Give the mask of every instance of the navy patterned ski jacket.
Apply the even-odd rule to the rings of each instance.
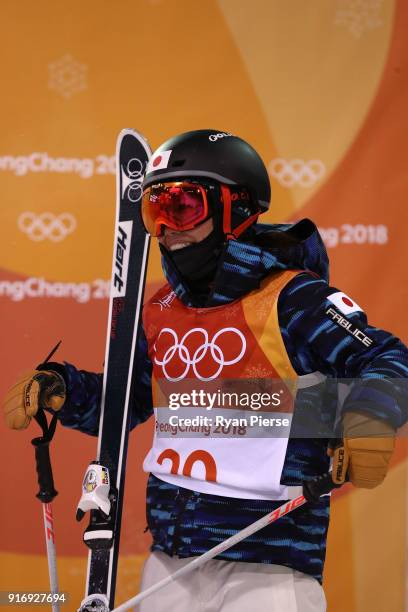
[[[363,333],[360,339],[326,313],[333,305],[326,297],[339,290],[328,285],[328,260],[325,248],[313,223],[306,219],[294,225],[255,225],[243,241],[231,241],[225,246],[216,275],[215,286],[205,305],[214,306],[230,302],[258,287],[261,280],[275,270],[296,269],[303,270],[281,292],[278,304],[279,323],[285,346],[294,369],[300,375],[318,371],[332,379],[336,378],[357,379],[343,405],[342,411],[358,410],[386,420],[397,428],[407,421],[407,402],[404,397],[401,379],[408,377],[408,350],[393,334],[368,325],[365,313],[360,311],[342,317]],[[283,502],[236,499],[200,493],[165,483],[150,474],[147,491],[147,522],[153,538],[152,549],[181,557],[199,555],[277,507]],[[329,497],[322,497],[318,503],[305,505],[220,555],[224,559],[285,565],[322,580],[329,515]],[[102,375],[79,370],[71,364],[53,364],[46,365],[58,371],[65,377],[68,393],[67,400],[59,415],[61,424],[97,436]],[[281,482],[296,485],[328,470],[327,438],[298,438],[290,437]],[[134,370],[131,398],[132,428],[147,419],[153,414],[150,382],[152,366],[147,356],[147,344],[144,336],[140,339]],[[167,260],[163,259],[163,268],[168,281],[179,298],[187,305],[195,306],[194,300]],[[334,391],[332,399],[327,393],[318,418],[333,424],[338,397]],[[296,238],[296,242],[276,248],[276,237],[282,234]],[[372,341],[368,347],[360,341],[365,335]],[[303,403],[308,403],[307,393]]]

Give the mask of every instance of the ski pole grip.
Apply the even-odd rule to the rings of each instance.
[[[327,473],[317,477],[313,480],[307,481],[303,484],[303,494],[307,501],[312,502],[317,502],[321,496],[330,493],[334,489],[343,486],[340,484],[333,483],[331,471]]]
[[[49,451],[49,441],[44,442],[41,438],[37,438],[31,441],[35,448],[36,467],[39,487],[39,491],[36,496],[42,503],[50,503],[57,494],[57,491],[55,490],[51,465]]]

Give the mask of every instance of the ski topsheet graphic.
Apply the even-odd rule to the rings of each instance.
[[[143,227],[140,210],[143,178],[151,152],[149,145],[143,137],[131,129],[125,129],[119,134],[116,151],[116,217],[108,324],[97,458],[87,469],[83,483],[82,496],[78,506],[77,519],[81,519],[86,511],[90,511],[90,522],[84,534],[84,541],[90,548],[88,561],[87,582],[85,597],[81,604],[80,611],[91,610],[100,612],[113,609],[118,558],[130,416],[129,402],[133,364],[142,308],[149,244],[149,236]]]

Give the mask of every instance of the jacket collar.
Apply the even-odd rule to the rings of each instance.
[[[246,235],[245,240],[231,240],[225,243],[222,250],[212,290],[204,303],[197,303],[168,257],[162,254],[162,267],[167,280],[179,299],[187,306],[198,307],[207,307],[225,304],[242,297],[259,286],[263,278],[275,271],[291,269],[306,270],[327,281],[329,265],[326,249],[314,223],[306,218],[294,224],[256,224]],[[281,242],[285,243],[285,235],[289,238],[288,244],[275,246]]]

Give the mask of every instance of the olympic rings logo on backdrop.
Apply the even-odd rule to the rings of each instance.
[[[209,334],[205,329],[197,327],[187,331],[179,341],[177,334],[172,328],[164,327],[160,332],[154,347],[157,352],[156,344],[163,334],[168,334],[172,337],[174,342],[165,352],[161,360],[155,357],[154,361],[157,365],[162,366],[163,373],[167,380],[172,382],[176,382],[186,378],[191,367],[195,377],[202,381],[210,381],[216,379],[220,374],[225,366],[229,366],[234,364],[241,360],[246,350],[246,340],[244,334],[236,328],[232,327],[227,327],[220,330],[215,333],[211,341],[209,339]],[[232,359],[226,360],[223,351],[217,343],[217,341],[224,333],[233,333],[241,340],[241,348],[237,356]],[[218,366],[213,374],[207,377],[201,375],[198,370],[198,366],[203,359],[210,354],[214,362]],[[171,377],[166,368],[176,355],[185,366],[183,371],[179,376]],[[203,341],[191,356],[188,349],[185,345],[187,338],[194,333],[202,335]]]
[[[275,158],[270,162],[269,169],[272,176],[277,179],[281,185],[288,188],[297,185],[304,187],[310,187],[323,177],[326,171],[326,167],[322,161],[317,159],[306,161],[302,159],[296,159],[288,160],[281,158]]]
[[[18,227],[23,233],[27,234],[30,239],[34,241],[42,241],[48,238],[54,242],[58,242],[62,240],[76,229],[77,223],[75,217],[69,213],[64,213],[57,215],[50,212],[45,212],[38,215],[32,212],[23,212],[18,219]]]
[[[122,198],[123,198],[127,188],[128,190],[127,197],[132,203],[136,203],[142,198],[142,183],[145,171],[144,164],[137,158],[133,158],[128,161],[125,168],[121,166],[122,176]]]

